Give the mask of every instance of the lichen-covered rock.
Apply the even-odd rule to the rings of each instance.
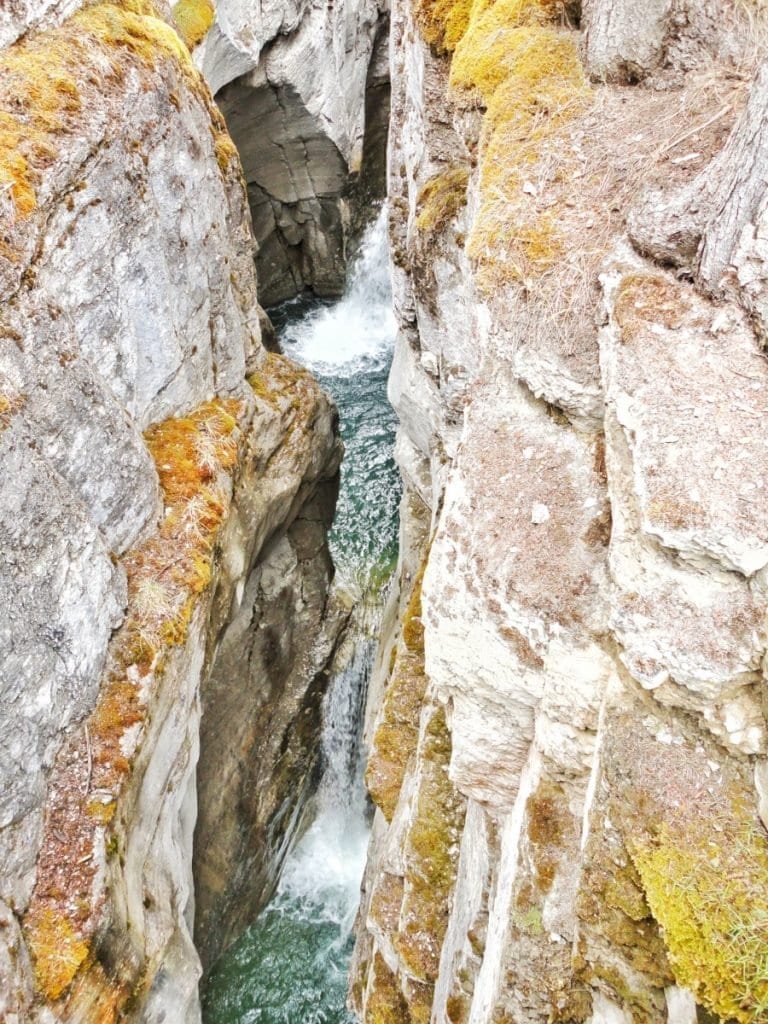
[[[0,616],[2,730],[0,825],[2,932],[0,936],[0,1016],[18,1022],[198,1021],[199,956],[194,946],[193,855],[202,688],[215,672],[218,645],[238,661],[251,649],[250,636],[231,638],[225,629],[247,595],[284,568],[278,554],[288,546],[294,560],[274,609],[252,601],[247,615],[281,634],[292,684],[278,737],[298,734],[296,764],[312,745],[318,722],[299,713],[320,693],[342,615],[326,616],[331,568],[325,539],[339,458],[335,411],[314,383],[287,364],[268,391],[254,393],[245,376],[272,365],[262,347],[247,200],[234,148],[207,88],[162,8],[140,0],[127,5],[95,4],[66,17],[66,4],[0,55],[0,291],[0,461],[9,479],[0,506],[0,573],[7,598]],[[238,711],[253,684],[271,688],[276,703],[284,676],[272,676],[269,657],[237,693]],[[290,796],[299,815],[301,794],[266,762],[276,806]],[[306,610],[299,630],[288,630],[300,594]],[[244,797],[236,784],[227,795],[230,807]],[[323,634],[311,655],[309,634]]]
[[[762,352],[763,70],[747,91],[732,76],[751,78],[755,61],[742,10],[724,4],[585,2],[580,39],[573,5],[526,0],[447,4],[404,0],[394,8],[391,234],[399,335],[389,391],[401,420],[396,453],[404,480],[403,535],[420,537],[426,563],[413,632],[413,554],[409,548],[399,590],[399,622],[385,636],[387,684],[372,695],[368,786],[382,810],[373,830],[351,985],[351,1002],[363,1020],[455,1024],[690,1024],[697,1019],[766,1020],[763,958],[756,948],[767,843],[757,823],[765,812],[766,530],[765,360]],[[450,892],[438,892],[439,915],[418,964],[408,941],[407,878],[418,862],[408,841],[424,776],[418,745],[435,706],[444,706],[450,746],[449,780],[466,803]],[[720,869],[733,881],[725,908],[712,882]],[[700,83],[713,74],[721,90],[701,107]],[[589,87],[575,55],[584,54]]]

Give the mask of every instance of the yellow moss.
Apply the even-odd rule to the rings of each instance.
[[[439,47],[453,51],[449,79],[458,101],[479,102],[486,108],[481,141],[479,189],[480,203],[467,248],[478,267],[478,283],[487,292],[511,281],[526,284],[552,267],[563,251],[553,214],[541,213],[525,187],[540,158],[544,145],[577,115],[589,93],[573,39],[550,25],[563,6],[556,0],[475,0],[467,16],[466,6],[442,2],[421,4],[417,18],[427,39]],[[426,227],[430,216],[425,213],[420,227]],[[455,203],[455,190],[445,192]],[[449,209],[446,220],[455,213]]]
[[[312,431],[313,418],[318,411],[318,392],[316,384],[310,374],[287,357],[274,353],[268,353],[259,370],[247,379],[256,397],[270,409],[282,416],[285,432],[285,440],[280,450],[282,459],[291,459],[306,442],[308,433]]]
[[[231,164],[240,158],[236,147],[232,140],[226,131],[218,131],[214,137],[214,150],[218,165],[222,173],[226,174]]]
[[[215,9],[211,0],[180,0],[172,7],[172,15],[182,39],[189,50],[194,49],[203,39],[213,23],[215,15]]]
[[[463,991],[449,996],[446,1002],[446,1008],[445,1015],[450,1024],[465,1024],[469,1017],[469,1013],[471,1005],[470,999]]]
[[[409,1010],[402,993],[398,986],[396,977],[387,966],[381,955],[377,953],[370,968],[370,986],[363,1019],[365,1024],[411,1024]]]
[[[425,40],[441,52],[453,52],[474,20],[481,17],[493,4],[487,0],[416,0],[414,8],[415,20]],[[503,27],[522,23],[526,21],[550,21],[563,14],[562,0],[503,0],[494,19],[494,23]]]
[[[297,409],[302,404],[297,393],[302,382],[306,382],[308,378],[307,372],[284,356],[276,353],[267,353],[261,368],[248,378],[248,382],[257,397],[263,400],[276,410],[288,404]]]
[[[467,29],[474,0],[415,0],[413,9],[416,22],[425,41],[441,52],[452,52]]]
[[[89,950],[88,945],[65,917],[48,908],[43,908],[39,912],[31,911],[25,920],[25,937],[33,959],[36,983],[40,991],[50,1000],[55,1000],[69,987],[77,972],[88,956]]]
[[[465,164],[450,167],[431,178],[420,191],[417,200],[418,214],[416,224],[419,231],[436,233],[442,230],[457,214],[466,202],[466,194],[469,177],[469,169]]]
[[[430,1024],[435,986],[408,979],[404,986],[404,997],[408,1006],[409,1013],[412,1024]]]
[[[571,63],[569,55],[574,45],[545,24],[551,15],[538,0],[476,0],[467,30],[458,44],[451,63],[450,82],[453,88],[477,90],[487,106],[495,90],[511,76],[523,78],[531,89],[554,74],[558,74]]]
[[[382,705],[381,720],[375,732],[371,751],[366,770],[366,783],[371,797],[389,822],[394,814],[408,763],[416,750],[419,727],[419,718],[426,688],[426,677],[424,671],[424,631],[422,621],[421,593],[426,561],[426,554],[414,582],[410,598],[403,617],[402,643],[394,649],[391,673]]]
[[[405,841],[406,883],[399,930],[393,941],[405,969],[414,979],[431,984],[435,981],[456,878],[458,858],[458,842],[464,819],[465,801],[455,789],[448,776],[451,746],[444,710],[440,708],[433,713],[426,728],[421,749],[419,784],[413,820]]]
[[[116,809],[116,803],[113,801],[107,803],[94,799],[89,801],[86,807],[86,813],[92,818],[103,825],[109,824],[113,819]]]
[[[76,131],[84,108],[80,84],[83,80],[98,81],[121,73],[120,59],[126,55],[150,67],[163,58],[178,61],[189,75],[195,76],[188,53],[172,28],[158,17],[151,4],[134,1],[122,4],[104,3],[85,8],[59,27],[26,38],[5,50],[0,60],[0,187],[7,187],[19,218],[27,218],[37,205],[37,189],[42,171],[57,158],[61,135]]]
[[[694,993],[698,1002],[722,1018],[742,1024],[764,1024],[768,1019],[768,844],[765,837],[747,823],[738,824],[738,813],[732,821],[719,821],[717,831],[701,827],[702,823],[663,828],[655,840],[635,841],[632,854],[654,916],[662,927],[676,979]]]

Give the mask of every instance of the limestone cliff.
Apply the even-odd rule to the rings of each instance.
[[[386,80],[387,29],[384,0],[327,3],[308,0],[261,4],[248,0],[220,0],[212,26],[196,53],[196,59],[213,89],[243,163],[258,250],[256,257],[261,299],[268,306],[311,288],[317,295],[339,295],[344,285],[348,242],[355,208],[367,195],[356,192],[362,175],[364,182],[384,164],[388,107]],[[379,134],[379,145],[369,149]]]
[[[133,0],[128,4],[6,4],[0,24],[7,47],[0,52],[0,460],[7,478],[0,505],[0,780],[0,1019],[10,1022],[196,1021],[200,959],[194,946],[193,837],[198,808],[196,766],[202,742],[199,826],[207,855],[198,864],[203,944],[209,956],[239,923],[226,909],[239,896],[249,908],[269,889],[314,773],[318,694],[346,611],[328,596],[332,573],[326,538],[340,456],[335,409],[306,373],[261,346],[249,211],[238,157],[209,91],[163,6]],[[256,890],[235,869],[260,856],[265,863]],[[191,41],[189,12],[176,8],[176,27]],[[220,916],[215,935],[204,929],[212,906]],[[250,833],[236,815],[246,805]],[[208,837],[219,826],[220,848]]]
[[[768,1020],[768,982],[764,969],[767,873],[765,684],[768,543],[765,355],[766,27],[758,5],[735,3],[513,0],[397,0],[392,15],[391,231],[399,336],[389,391],[401,421],[397,452],[405,485],[398,623],[384,640],[369,713],[369,787],[377,808],[351,985],[351,1003],[364,1021],[502,1024],[760,1021]]]

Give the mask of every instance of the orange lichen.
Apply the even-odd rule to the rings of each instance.
[[[28,915],[26,921],[27,943],[32,956],[36,982],[41,992],[50,1000],[56,1000],[64,992],[87,957],[89,950],[88,944],[71,924],[65,916],[47,907],[33,909]]]
[[[147,430],[146,442],[155,461],[165,504],[165,513],[156,534],[124,556],[129,598],[125,620],[109,651],[109,672],[96,704],[82,730],[76,731],[62,749],[51,777],[52,800],[38,866],[36,888],[23,927],[35,956],[39,989],[51,1000],[61,997],[86,959],[99,908],[92,887],[97,869],[96,839],[112,822],[125,779],[129,777],[146,720],[152,685],[162,672],[172,647],[185,642],[195,605],[212,580],[211,566],[217,533],[228,506],[228,493],[222,482],[237,463],[241,402],[215,399],[186,416],[167,420]],[[63,954],[55,955],[51,939],[60,935]]]

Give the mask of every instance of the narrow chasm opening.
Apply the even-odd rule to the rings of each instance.
[[[318,787],[293,834],[301,837],[285,860],[274,897],[245,932],[220,956],[203,978],[201,989],[204,1024],[346,1024],[354,1019],[346,1008],[347,974],[369,830],[369,808],[364,786],[361,741],[367,686],[376,651],[385,591],[397,561],[400,484],[394,461],[395,415],[387,400],[386,387],[395,339],[384,202],[388,83],[376,53],[386,53],[386,28],[382,27],[368,79],[365,138],[360,172],[352,176],[330,140],[319,138],[311,117],[291,89],[232,84],[220,99],[231,133],[241,152],[259,249],[256,259],[262,300],[268,308],[281,352],[310,370],[336,404],[345,448],[338,501],[330,541],[338,588],[347,592],[354,605],[348,627],[336,652],[322,708],[321,771]],[[243,871],[260,870],[258,865],[244,864]]]
[[[354,1019],[345,1008],[348,964],[352,948],[352,934],[368,840],[368,820],[360,739],[368,679],[376,649],[384,589],[397,560],[397,519],[400,491],[393,455],[395,420],[385,392],[395,333],[389,285],[384,208],[365,235],[344,296],[337,303],[299,298],[272,312],[283,350],[312,370],[337,403],[346,454],[342,466],[340,495],[330,542],[339,578],[358,598],[323,705],[322,776],[311,810],[313,820],[286,862],[275,896],[253,925],[219,959],[202,983],[204,1024],[242,1024],[253,1021],[275,1024],[340,1024]]]

